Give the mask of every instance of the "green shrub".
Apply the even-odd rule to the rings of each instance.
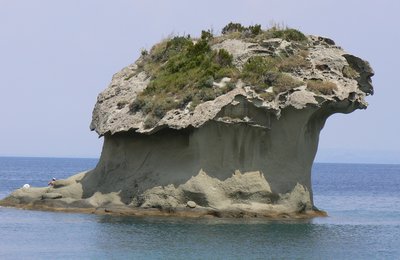
[[[215,62],[221,66],[224,67],[230,66],[232,65],[233,57],[229,52],[224,49],[219,49],[217,53],[217,55],[215,55]]]
[[[252,74],[256,74],[258,75],[263,73],[269,70],[273,69],[273,68],[270,64],[274,65],[275,62],[272,60],[271,61],[265,57],[259,56],[253,56],[255,57],[250,57],[243,67],[242,75]]]
[[[297,80],[288,74],[279,71],[279,64],[280,60],[277,56],[276,58],[270,57],[255,56],[249,59],[247,63],[244,66],[242,71],[241,78],[247,83],[251,84],[256,92],[260,93],[264,93],[265,89],[266,89],[272,86],[275,95],[280,93],[302,85],[302,81]]]
[[[166,50],[167,44],[169,40],[164,40],[157,44],[152,47],[149,53],[150,59],[150,60],[155,61],[160,61],[164,59],[165,59],[165,57],[164,55]],[[147,56],[146,58],[148,58]]]
[[[229,24],[224,27],[223,28],[221,33],[224,34],[228,34],[234,32],[241,32],[246,28],[244,27],[239,23],[235,23],[231,22]]]
[[[194,58],[197,59],[201,59],[204,57],[200,57],[201,55],[209,53],[211,50],[211,48],[206,40],[200,40],[195,44],[193,44],[189,46],[188,45],[187,52],[188,57]]]
[[[249,83],[255,86],[264,87],[268,87],[268,84],[264,80],[265,76],[267,72],[277,71],[277,59],[270,57],[254,56],[249,59],[245,64],[241,73],[241,77],[244,81]]]
[[[230,67],[223,67],[217,71],[215,73],[214,77],[216,81],[217,81],[225,77],[227,77],[231,78],[232,83],[237,81],[239,77],[239,73],[238,69],[233,66],[228,66]]]
[[[253,26],[245,27],[243,26],[239,23],[234,23],[230,22],[229,24],[225,26],[222,30],[222,34],[225,35],[229,35],[234,34],[234,38],[253,37],[258,35],[262,32],[261,25],[257,24]]]
[[[195,43],[190,39],[183,37],[175,37],[153,48],[148,56],[144,58],[142,67],[151,78],[150,82],[146,88],[130,106],[131,112],[136,112],[140,110],[145,114],[151,114],[158,118],[162,118],[168,110],[179,108],[184,108],[190,101],[194,104],[212,99],[221,94],[221,90],[213,89],[213,82],[225,77],[237,78],[239,72],[232,64],[233,56],[223,49],[217,50],[212,50],[208,42],[211,32],[207,32],[203,31],[202,38]]]
[[[153,103],[153,107],[151,111],[153,115],[154,115],[159,118],[162,118],[169,110],[174,109],[178,106],[177,105],[174,100],[173,98],[167,97],[159,96],[156,101],[156,102]]]
[[[154,75],[156,75],[160,69],[162,63],[158,62],[154,62],[150,61],[150,62],[147,61],[143,63],[142,62],[141,66],[146,73],[151,76]]]
[[[151,49],[150,54],[150,59],[151,61],[156,62],[165,62],[171,57],[175,55],[185,49],[193,45],[193,41],[189,38],[182,36],[177,36],[170,39],[162,42],[156,45]],[[147,62],[150,60],[145,60]]]
[[[315,93],[320,94],[326,95],[330,95],[334,94],[334,90],[337,90],[337,85],[334,83],[329,81],[315,80],[308,80],[307,83],[307,88]]]
[[[193,43],[191,39],[183,36],[178,36],[174,37],[170,40],[167,42],[166,49],[168,52],[175,51],[181,51],[185,49],[187,47],[193,46]]]
[[[213,37],[214,37],[212,32],[210,31],[212,30],[208,30],[206,31],[202,30],[201,35],[201,40],[203,40],[208,41],[213,39]]]
[[[188,103],[192,101],[195,94],[193,91],[187,91],[178,99],[177,104],[177,108],[182,109],[184,109],[187,105]]]
[[[141,51],[141,55],[144,56],[148,55],[148,51],[146,49],[142,49]]]
[[[281,29],[274,27],[270,29],[272,34],[272,37],[275,38],[279,38],[283,39],[287,41],[299,41],[299,42],[308,40],[307,39],[307,37],[301,32],[295,29],[288,28],[284,29]]]
[[[246,40],[252,42],[256,41],[257,42],[273,38],[280,38],[285,40],[303,44],[308,40],[304,34],[298,30],[286,27],[287,26],[277,24],[273,25],[270,29],[266,30],[262,30],[261,25],[257,24],[246,27],[238,23],[231,22],[223,28],[221,32],[225,39],[241,39]]]
[[[257,24],[253,26],[249,26],[248,29],[253,36],[255,36],[259,35],[262,31],[261,26],[260,24]]]
[[[225,88],[226,88],[226,92],[228,92],[236,88],[236,83],[235,83],[231,81],[229,82],[227,82]]]
[[[207,77],[203,77],[200,81],[199,83],[198,81],[198,86],[202,88],[212,88],[213,86],[214,80],[215,79],[211,76]]]
[[[207,101],[212,100],[216,98],[216,94],[214,90],[209,88],[207,89],[203,89],[199,91],[196,95],[197,98],[202,101]]]

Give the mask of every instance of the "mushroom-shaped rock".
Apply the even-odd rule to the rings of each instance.
[[[108,194],[119,196],[118,200],[102,200],[101,205],[115,201],[128,207],[146,210],[157,208],[172,213],[177,209],[200,208],[215,215],[219,212],[247,212],[251,215],[302,214],[313,210],[311,178],[311,168],[318,146],[319,134],[329,116],[335,113],[347,113],[367,107],[366,96],[374,93],[370,78],[375,74],[367,62],[346,52],[331,39],[315,36],[307,36],[296,30],[273,28],[260,31],[258,27],[238,27],[231,24],[224,28],[222,35],[216,37],[204,31],[200,39],[177,36],[158,43],[149,51],[144,51],[138,60],[115,74],[110,84],[97,98],[90,128],[104,138],[103,150],[96,168],[71,179],[55,182],[52,192],[43,194],[43,198],[57,197],[58,190],[69,206],[78,204],[66,200],[89,200],[96,194],[102,198]],[[21,198],[28,192],[16,192],[7,199],[7,205],[33,201]],[[37,191],[29,193],[38,197]]]

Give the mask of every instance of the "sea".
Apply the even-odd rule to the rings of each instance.
[[[362,164],[314,163],[312,174],[315,206],[328,212],[329,216],[316,218],[309,220],[294,220],[276,221],[261,219],[189,219],[170,217],[131,217],[103,216],[91,214],[63,213],[37,211],[0,207],[0,259],[400,259],[400,165]],[[9,193],[27,183],[33,186],[46,186],[51,178],[61,179],[81,171],[93,168],[97,164],[97,159],[43,158],[0,157],[0,198],[4,198]]]

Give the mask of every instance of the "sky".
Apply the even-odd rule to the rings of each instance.
[[[272,23],[282,23],[308,34],[325,36],[333,39],[348,52],[369,61],[376,74],[373,79],[376,94],[367,98],[370,105],[367,110],[360,110],[347,115],[336,114],[329,119],[321,133],[319,150],[316,160],[320,162],[349,162],[400,163],[400,115],[397,68],[400,58],[398,45],[400,41],[400,1],[394,0],[357,0],[335,1],[305,0],[224,0],[220,1],[150,0],[115,0],[111,1],[95,0],[38,0],[34,1],[0,0],[0,156],[96,157],[100,156],[103,139],[89,129],[92,111],[98,94],[107,87],[113,74],[136,60],[142,48],[149,49],[154,44],[172,34],[190,34],[197,37],[202,29],[212,29],[217,33],[229,22],[239,22],[245,25],[260,24],[266,28]]]

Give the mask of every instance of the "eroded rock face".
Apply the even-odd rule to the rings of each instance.
[[[266,101],[249,85],[239,79],[232,90],[212,100],[199,104],[192,111],[187,107],[168,111],[154,126],[148,127],[144,123],[148,115],[140,111],[133,112],[128,106],[148,85],[151,79],[145,72],[139,69],[140,60],[115,74],[109,87],[99,95],[93,113],[93,118],[90,128],[105,138],[100,160],[95,169],[55,183],[53,187],[38,189],[34,188],[18,190],[0,203],[4,205],[28,205],[32,208],[113,208],[127,214],[139,214],[137,210],[155,208],[170,212],[192,211],[194,215],[242,216],[248,213],[252,216],[277,216],[281,214],[297,215],[313,211],[311,168],[317,150],[319,134],[327,118],[334,113],[347,113],[368,107],[364,97],[374,92],[371,83],[372,69],[366,61],[347,53],[327,38],[309,36],[307,60],[311,66],[286,73],[305,84],[277,94],[272,100]],[[226,49],[233,57],[233,64],[240,69],[252,57],[293,51],[293,43],[280,39],[271,39],[256,43],[233,39],[227,39],[212,46],[213,50]],[[314,91],[306,86],[309,80],[330,81],[337,86],[332,92]],[[230,80],[212,83],[216,89]]]
[[[349,100],[357,104],[358,108],[366,108],[365,96],[374,92],[371,83],[371,78],[374,73],[368,62],[347,53],[338,46],[326,43],[326,38],[309,36],[308,54],[307,59],[312,67],[288,72],[292,76],[304,82],[304,85],[289,91],[281,93],[272,101],[265,101],[249,86],[240,81],[236,84],[236,88],[214,100],[205,102],[199,105],[192,111],[185,109],[177,109],[169,111],[153,128],[145,128],[146,115],[140,112],[132,113],[128,106],[136,97],[150,82],[150,76],[139,68],[140,59],[135,63],[130,65],[114,75],[109,87],[99,95],[96,103],[90,128],[100,135],[111,134],[127,131],[134,131],[140,133],[153,133],[163,128],[182,129],[193,127],[199,127],[211,120],[215,120],[218,113],[226,106],[235,102],[235,98],[240,94],[250,102],[268,112],[273,112],[278,118],[282,110],[287,107],[293,107],[301,109],[311,105],[320,106],[327,102]],[[215,49],[225,49],[233,55],[233,64],[240,68],[250,57],[259,56],[267,56],[284,51],[290,51],[292,43],[281,39],[272,39],[259,43],[251,43],[234,39],[229,39],[211,47]],[[306,80],[314,80],[329,81],[336,84],[337,88],[332,94],[328,95],[313,92],[306,88]],[[358,73],[350,77],[344,73],[345,68],[352,68]]]
[[[143,193],[139,201],[136,202],[139,207],[175,208],[182,207],[186,204],[191,208],[199,207],[216,209],[221,211],[228,210],[255,212],[280,212],[291,213],[302,212],[308,210],[312,210],[312,205],[309,191],[298,183],[291,192],[284,194],[276,194],[272,192],[269,184],[261,172],[250,172],[242,174],[237,170],[233,176],[222,181],[216,178],[209,177],[202,169],[197,176],[190,178],[186,183],[179,185],[176,189],[172,184],[164,187],[158,186],[150,189]]]

